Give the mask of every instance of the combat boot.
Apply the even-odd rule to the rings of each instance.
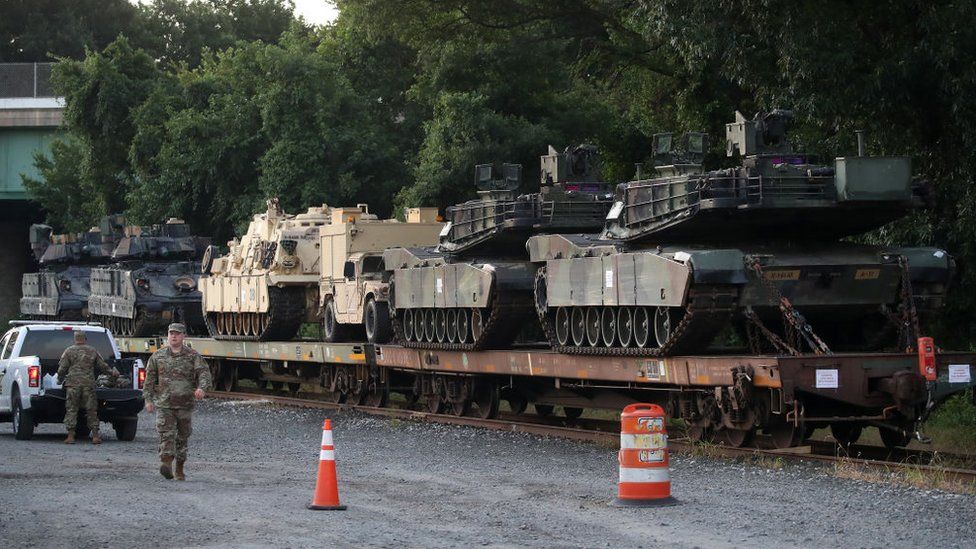
[[[102,440],[99,433],[97,431],[93,431],[91,437],[91,442],[96,445],[102,443]]]
[[[64,443],[69,444],[75,444],[75,434],[74,430],[68,432],[66,437],[64,441]]]
[[[173,460],[172,455],[167,457],[162,457],[159,470],[161,475],[168,479],[173,479],[173,474],[171,468]]]
[[[174,479],[180,481],[185,480],[184,470],[183,469],[185,460],[176,459],[175,466]]]

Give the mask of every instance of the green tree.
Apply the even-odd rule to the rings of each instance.
[[[29,194],[38,202],[44,205],[48,223],[61,228],[68,232],[82,232],[93,226],[91,221],[104,214],[97,203],[88,199],[91,190],[87,186],[87,182],[82,180],[76,167],[81,164],[86,153],[80,142],[69,138],[55,139],[51,145],[50,154],[40,151],[35,153],[34,162],[40,174],[40,179],[24,177],[23,182]]]

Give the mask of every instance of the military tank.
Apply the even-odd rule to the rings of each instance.
[[[203,271],[207,274],[202,281],[203,307],[207,329],[213,338],[226,340],[289,340],[295,337],[304,322],[318,322],[318,290],[321,258],[319,229],[332,222],[333,210],[342,215],[343,209],[325,205],[310,208],[304,213],[294,215],[283,212],[277,199],[268,200],[266,213],[254,215],[245,235],[228,243],[229,254],[215,259],[216,250],[211,248],[204,259]],[[352,213],[364,213],[358,208],[346,208]]]
[[[739,159],[736,167],[705,172],[701,166],[708,143],[703,133],[691,133],[678,140],[671,134],[654,135],[655,177],[619,184],[602,233],[535,236],[526,242],[530,257],[536,266],[535,307],[553,349],[576,354],[653,355],[709,354],[717,335],[730,332],[752,351],[794,354],[876,350],[891,346],[911,347],[918,336],[920,320],[941,306],[954,266],[949,254],[937,248],[885,248],[858,244],[841,239],[868,231],[907,214],[922,203],[923,187],[912,179],[909,157],[866,157],[860,134],[858,156],[840,157],[825,166],[793,150],[786,136],[793,112],[775,109],[749,120],[740,114],[726,127],[727,155]]]
[[[504,348],[511,345],[523,327],[524,321],[533,317],[532,292],[535,267],[528,260],[524,243],[529,236],[541,233],[599,230],[613,201],[609,185],[601,181],[596,148],[588,144],[566,148],[562,154],[550,146],[549,154],[541,157],[541,178],[539,192],[520,194],[521,166],[513,164],[475,166],[475,180],[479,198],[447,208],[447,223],[441,232],[438,245],[430,248],[389,248],[384,253],[384,263],[390,274],[390,303],[396,340],[407,347],[465,350]]]
[[[200,259],[210,242],[209,238],[192,235],[189,225],[172,217],[163,224],[144,227],[126,227],[124,236],[112,252],[113,264],[92,269],[89,308],[91,319],[101,323],[119,335],[141,337],[163,333],[170,322],[183,322],[190,333],[200,334],[205,330],[200,308],[201,294],[199,289]]]
[[[21,314],[30,319],[78,321],[88,319],[89,280],[92,266],[110,262],[112,252],[119,239],[124,221],[120,215],[104,217],[100,226],[84,233],[74,234],[54,234],[50,226],[39,224],[32,225],[29,230],[32,253],[42,269],[36,273],[25,273],[22,278],[22,297],[19,304]]]

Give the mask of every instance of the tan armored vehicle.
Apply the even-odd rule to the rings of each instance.
[[[304,214],[290,215],[282,211],[277,199],[270,199],[265,213],[255,215],[242,239],[229,242],[229,255],[213,259],[216,249],[210,248],[203,261],[203,271],[210,274],[201,280],[202,304],[208,331],[215,339],[249,340],[293,339],[302,323],[318,321],[318,288],[320,272],[319,228],[330,223],[332,209],[325,205],[309,208]]]
[[[334,209],[332,223],[321,228],[321,240],[322,274],[320,290],[320,304],[323,315],[323,339],[334,342],[357,336],[360,329],[364,329],[367,341],[374,343],[384,343],[392,338],[392,329],[388,307],[389,287],[383,260],[383,250],[393,246],[414,247],[433,246],[437,244],[439,234],[444,224],[437,221],[437,208],[412,208],[407,210],[406,223],[395,220],[379,220],[362,204],[360,209],[354,211]]]

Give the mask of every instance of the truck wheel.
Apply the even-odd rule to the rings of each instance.
[[[14,435],[17,440],[31,440],[35,425],[32,411],[23,409],[19,393],[16,389],[12,394],[12,418]]]
[[[368,342],[373,343],[386,343],[391,339],[392,331],[388,304],[379,304],[373,299],[369,299],[364,310],[364,323]]]
[[[113,422],[113,426],[116,434],[116,438],[120,441],[131,441],[135,439],[138,426],[138,418],[125,418]]]
[[[324,316],[322,324],[322,333],[324,341],[334,343],[342,342],[345,338],[345,326],[339,323],[335,310],[334,300],[329,299],[325,305]]]

